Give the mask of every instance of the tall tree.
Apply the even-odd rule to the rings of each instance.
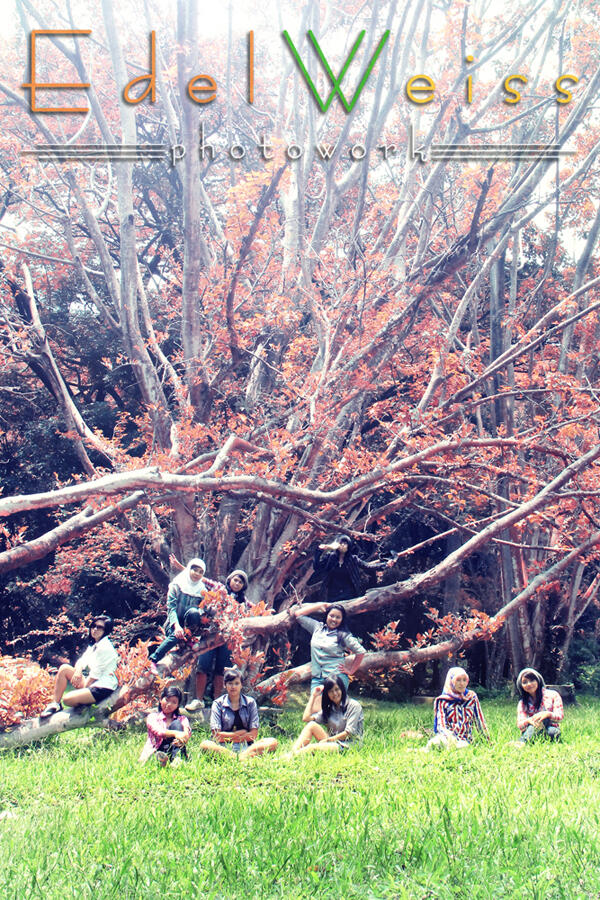
[[[411,578],[399,566],[388,583],[349,603],[355,612],[391,609],[405,598],[445,583],[444,624],[430,632],[418,660],[449,652],[434,642],[451,627],[458,641],[488,631],[487,622],[460,616],[468,586],[458,572],[473,553],[490,553],[500,574],[481,606],[511,612],[506,636],[514,668],[544,650],[547,572],[572,586],[568,631],[595,581],[598,433],[596,341],[599,279],[596,275],[598,132],[590,112],[600,85],[591,3],[513,1],[496,17],[483,2],[434,4],[428,0],[339,8],[312,1],[280,8],[281,36],[267,23],[270,7],[250,37],[234,16],[211,37],[199,26],[200,4],[180,1],[172,12],[150,2],[79,4],[64,14],[53,5],[16,0],[22,32],[3,47],[5,79],[1,212],[9,231],[3,246],[2,319],[3,385],[14,405],[21,389],[43,384],[64,423],[80,464],[74,483],[0,499],[0,515],[10,517],[42,509],[56,511],[52,529],[7,532],[0,572],[10,572],[49,553],[74,554],[73,541],[108,522],[124,534],[155,584],[164,586],[170,549],[182,560],[202,552],[215,578],[240,565],[251,573],[250,600],[288,605],[306,589],[312,544],[334,528],[392,552],[403,515],[434,523],[446,555]],[[34,114],[21,82],[27,35],[35,28],[71,29],[92,27],[90,37],[50,35],[37,70],[65,83],[84,81],[87,115]],[[95,362],[52,324],[58,294],[70,291],[69,324],[83,314],[104,352]],[[164,159],[95,159],[82,148],[87,145],[162,145]],[[127,104],[121,94],[132,78],[143,93],[154,32],[156,99]],[[36,143],[81,147],[76,160],[22,156]],[[91,428],[88,414],[99,390],[115,427]]]

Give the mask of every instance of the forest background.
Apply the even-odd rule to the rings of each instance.
[[[409,0],[405,2],[232,4],[207,22],[199,2],[52,3],[16,0],[0,53],[2,120],[0,172],[1,649],[53,665],[75,652],[86,615],[107,611],[116,618],[116,643],[148,642],[162,625],[171,554],[183,561],[200,554],[216,580],[238,566],[248,571],[254,612],[277,611],[239,626],[252,643],[257,679],[304,663],[308,652],[287,611],[293,603],[321,596],[311,568],[315,544],[340,531],[351,536],[363,558],[391,561],[360,597],[347,602],[352,628],[370,647],[358,675],[371,688],[437,689],[440,667],[464,653],[474,680],[492,689],[527,664],[542,668],[548,680],[574,678],[579,686],[597,687],[600,514],[598,403],[599,68],[597,13],[593,2],[507,2],[498,14],[485,1]],[[89,88],[39,91],[43,106],[84,106],[86,114],[31,114],[29,35],[34,28],[91,29],[91,35],[41,37],[36,57],[37,81],[89,84]],[[135,78],[138,97],[147,89],[152,31],[156,36],[155,102],[124,103],[121,92]],[[375,62],[356,103],[342,102],[334,84],[362,29],[366,34],[339,82],[348,102],[373,58]],[[411,102],[406,83],[420,73],[436,83],[431,103]],[[217,82],[212,102],[194,103],[187,84],[200,73]],[[108,145],[152,145],[156,152],[117,160],[97,152]],[[282,32],[287,31],[322,99],[333,94],[323,114]],[[70,159],[23,153],[48,144],[68,145]]]

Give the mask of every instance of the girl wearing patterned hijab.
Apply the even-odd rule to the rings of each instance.
[[[434,702],[434,737],[427,743],[426,750],[436,747],[454,749],[468,746],[473,740],[472,730],[473,724],[489,739],[487,728],[476,693],[468,688],[469,676],[462,667],[451,667],[447,673],[442,693]]]

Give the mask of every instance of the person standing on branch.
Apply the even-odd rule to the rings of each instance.
[[[113,624],[111,616],[102,615],[94,618],[89,630],[89,646],[73,666],[67,664],[61,665],[56,676],[53,701],[40,713],[40,718],[46,718],[63,709],[62,702],[69,707],[98,703],[107,698],[118,686],[116,671],[119,660],[118,654],[108,636],[112,630]],[[65,695],[65,690],[69,683],[75,689]]]
[[[361,571],[371,573],[381,569],[390,564],[377,559],[371,562],[365,562],[355,553],[350,538],[340,533],[332,543],[319,545],[314,554],[313,566],[316,575],[323,575],[323,584],[327,600],[331,603],[339,602],[362,595]]]
[[[558,692],[546,688],[544,678],[534,668],[525,668],[518,675],[516,684],[520,697],[517,708],[517,726],[521,732],[521,737],[515,743],[521,747],[539,735],[545,735],[555,742],[560,739],[560,724],[564,715],[562,698]]]
[[[198,659],[195,688],[196,698],[190,701],[186,706],[186,711],[193,712],[203,707],[203,700],[209,675],[214,667],[213,695],[215,699],[223,694],[224,687],[223,674],[226,668],[231,667],[233,663],[230,650],[225,643],[200,655]],[[245,614],[250,607],[246,600],[245,593],[248,586],[248,577],[245,571],[237,569],[233,571],[227,578],[225,584],[229,597],[235,600],[241,607]]]

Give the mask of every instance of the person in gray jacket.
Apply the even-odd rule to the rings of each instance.
[[[206,568],[204,561],[198,558],[193,558],[187,565],[173,580],[169,585],[167,600],[167,618],[164,626],[165,638],[156,650],[150,656],[150,660],[154,665],[176,646],[184,636],[184,629],[186,625],[185,616],[192,610],[197,610],[198,605],[208,588],[203,578]]]

